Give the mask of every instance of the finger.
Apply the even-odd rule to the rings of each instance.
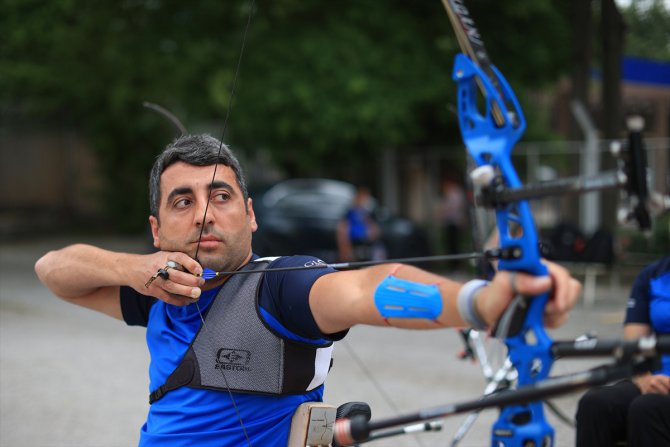
[[[657,394],[661,394],[664,393],[663,388],[659,381],[655,380],[651,380],[649,388],[650,388],[650,392]]]
[[[546,314],[554,314],[566,312],[572,309],[581,295],[582,287],[580,282],[573,278],[569,278],[564,282],[557,286],[545,310]]]
[[[551,287],[551,278],[548,276],[536,276],[514,271],[515,275],[509,273],[510,291],[516,294],[520,294],[532,296],[547,292]]]
[[[549,315],[545,315],[544,322],[545,326],[549,328],[557,328],[563,325],[567,322],[568,318],[568,313],[561,313],[559,314]]]
[[[186,285],[175,282],[173,279],[163,280],[162,288],[172,295],[184,297],[191,300],[198,300],[201,294],[201,290],[198,286]]]
[[[171,260],[168,260],[166,264],[165,270],[166,269],[172,269],[178,271],[184,271],[184,267],[180,264],[175,261]]]
[[[670,384],[667,379],[669,379],[665,376],[657,375],[659,376],[655,376],[654,384],[655,384],[659,394],[667,394],[670,390]]]
[[[170,269],[170,273],[169,280],[175,283],[191,287],[201,287],[205,282],[203,278],[195,276],[189,272],[184,272]]]
[[[562,267],[552,263],[547,263],[553,285],[552,296],[544,312],[551,314],[565,312],[572,308],[581,294],[581,285],[578,281],[571,277],[568,271]]]
[[[516,271],[512,271],[509,275],[509,281],[511,290],[513,295],[515,296],[519,294],[519,292],[517,288],[517,279],[516,277],[517,273]]]
[[[564,310],[569,292],[566,288],[570,286],[566,283],[568,275],[566,274],[565,270],[554,264],[547,264],[547,266],[553,287],[550,299],[545,309],[545,313],[551,315],[560,313]]]
[[[520,294],[533,296],[546,291],[551,287],[551,279],[547,276],[536,276],[521,272],[509,271],[498,271],[494,277],[493,282],[498,293],[513,296]]]
[[[186,272],[189,272],[193,275],[201,274],[203,270],[201,265],[195,260],[189,256],[184,253],[178,252],[173,252],[169,254],[168,259],[174,261],[178,263],[183,267]]]

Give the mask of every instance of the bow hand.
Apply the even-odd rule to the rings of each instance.
[[[518,333],[527,315],[529,300],[538,295],[548,294],[548,299],[543,309],[544,325],[550,328],[555,328],[564,324],[581,293],[581,285],[576,279],[572,278],[566,269],[555,263],[545,262],[549,274],[545,276],[535,276],[520,272],[516,273],[505,271],[498,272],[489,286],[483,289],[481,294],[477,298],[477,310],[489,327],[494,327],[492,333],[503,338]],[[497,331],[505,327],[510,328],[502,334]]]

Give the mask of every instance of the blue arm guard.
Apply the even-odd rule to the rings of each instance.
[[[389,276],[380,283],[375,292],[374,298],[376,306],[383,318],[424,318],[432,320],[436,319],[442,311],[443,304],[441,295],[437,285],[427,285],[397,278],[393,276]]]

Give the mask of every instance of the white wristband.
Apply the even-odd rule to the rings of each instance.
[[[487,325],[478,313],[475,307],[475,300],[481,289],[489,284],[489,281],[478,279],[467,281],[461,288],[457,297],[457,306],[459,314],[464,321],[473,328],[477,330],[487,330]]]

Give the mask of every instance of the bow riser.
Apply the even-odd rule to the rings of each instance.
[[[458,85],[458,100],[459,122],[463,140],[468,150],[478,167],[489,166],[499,173],[506,188],[516,188],[521,186],[521,181],[512,163],[511,157],[514,147],[523,134],[526,126],[525,117],[511,88],[499,71],[491,65],[488,70],[496,77],[492,79],[478,65],[463,54],[458,54],[455,61],[453,76]],[[510,311],[500,324],[512,363],[517,370],[519,385],[529,385],[545,379],[549,374],[553,361],[550,351],[552,341],[543,328],[543,313],[550,294],[544,294],[536,297],[517,297]],[[546,276],[548,272],[546,266],[542,264],[537,233],[528,201],[512,202],[495,210],[501,249],[510,249],[516,254],[513,258],[499,261],[499,270],[521,271],[538,276]],[[524,446],[531,439],[538,446],[553,445],[554,429],[546,422],[541,401],[528,404],[505,406],[493,428],[492,446]],[[494,119],[493,109],[503,110],[504,119],[500,123]],[[485,113],[481,112],[478,106],[479,91],[485,99]]]
[[[455,61],[453,76],[458,85],[458,98],[459,122],[463,140],[470,154],[478,166],[488,165],[498,169],[507,187],[516,188],[522,184],[512,164],[511,155],[514,147],[525,131],[526,125],[525,117],[517,100],[508,83],[494,66],[490,66],[504,97],[500,95],[499,91],[481,68],[464,55],[458,54]],[[502,270],[524,271],[536,275],[547,275],[546,269],[541,264],[537,233],[528,202],[521,201],[496,211],[502,248],[519,248],[521,252],[517,259],[501,260],[499,265]],[[505,104],[512,106],[513,110],[507,112],[503,124],[499,127],[492,118],[493,103],[501,110],[507,110]],[[482,87],[486,102],[486,114],[482,116],[477,105],[478,91]],[[521,237],[515,237],[509,223],[517,224],[523,231]]]

